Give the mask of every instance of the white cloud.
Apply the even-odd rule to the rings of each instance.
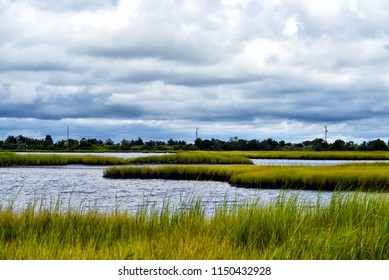
[[[293,36],[297,35],[299,30],[297,17],[296,15],[292,17],[291,17],[286,21],[285,26],[283,30],[283,34],[287,36]]]
[[[334,0],[318,1],[304,0],[300,0],[304,9],[310,14],[315,17],[320,17],[320,18],[336,16],[340,11],[341,10],[342,0]]]
[[[346,128],[359,126],[365,129],[370,122],[376,122],[366,132],[365,137],[384,134],[387,119],[388,91],[389,50],[389,5],[383,0],[362,1],[350,0],[310,1],[272,1],[268,0],[208,1],[204,0],[168,1],[64,1],[54,7],[52,1],[0,1],[1,12],[0,17],[0,91],[0,118],[30,118],[40,120],[75,120],[93,125],[103,119],[104,123],[140,125],[147,130],[153,122],[167,130],[170,125],[176,133],[181,125],[188,127],[206,126],[202,135],[242,136],[267,135],[287,139],[288,135],[296,139],[300,136],[287,130],[301,130],[301,137],[318,136],[324,123],[332,127],[334,135],[362,139],[364,133]]]
[[[102,30],[106,30],[113,31],[123,28],[129,24],[136,18],[141,2],[141,0],[121,0],[115,9],[101,10],[92,11],[88,10],[70,15],[69,22],[73,27],[77,31],[82,32],[92,28],[93,29],[97,29],[101,32]]]

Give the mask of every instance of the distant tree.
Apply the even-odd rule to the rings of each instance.
[[[254,151],[259,149],[259,141],[255,139],[251,139],[253,140],[248,141],[247,146],[247,150],[251,150]]]
[[[92,143],[85,138],[82,138],[79,143],[79,147],[77,148],[84,150],[88,150],[92,149],[92,145],[93,147]]]
[[[51,135],[46,135],[44,142],[46,145],[52,145],[53,144],[53,140]]]
[[[130,141],[129,141],[125,139],[124,138],[121,142],[121,149],[124,150],[129,150],[131,149],[131,145]]]
[[[195,146],[199,148],[197,149],[203,150],[207,150],[211,148],[212,147],[212,143],[211,141],[207,139],[203,140],[200,138],[199,138],[195,140]]]
[[[356,150],[358,149],[358,145],[356,144],[352,141],[348,141],[346,144],[346,149],[350,151]]]
[[[132,145],[136,145],[139,146],[144,145],[144,140],[143,142],[142,138],[138,137],[138,139],[136,140],[132,140],[131,143]]]
[[[104,144],[104,145],[111,146],[115,145],[114,141],[113,140],[109,138],[109,139],[106,140]]]
[[[43,141],[39,141],[39,143],[36,143],[36,148],[47,150],[49,150],[53,149],[54,146],[52,137],[50,136],[52,135],[46,135],[45,139]]]
[[[167,145],[172,146],[173,146],[177,144],[176,141],[172,140],[174,139],[170,139],[167,141]]]
[[[80,148],[80,141],[79,141],[76,139],[69,139],[69,141],[67,141],[67,147],[71,150],[75,150]]]
[[[346,145],[345,141],[341,140],[342,139],[337,139],[337,141],[336,139],[332,145],[332,149],[335,150],[344,150],[346,149]]]
[[[57,149],[65,149],[67,145],[67,144],[65,140],[61,140],[59,141],[54,144],[54,148]]]
[[[16,144],[17,142],[17,138],[14,136],[8,136],[5,140],[4,142],[7,144]]]
[[[145,145],[146,146],[150,148],[155,148],[153,149],[157,148],[157,142],[152,140],[150,140],[146,142]]]
[[[367,143],[368,142],[364,141],[358,146],[358,148],[360,151],[364,151],[368,150]]]
[[[277,141],[272,139],[273,138],[269,138],[265,140],[264,139],[261,143],[261,147],[262,146],[264,150],[272,150],[276,149],[279,144]]]
[[[3,144],[3,149],[9,150],[13,150],[17,148],[17,141],[16,137],[12,136],[8,136],[5,140]]]
[[[302,145],[307,148],[310,149],[317,151],[322,151],[320,150],[326,149],[330,146],[329,145],[324,139],[320,138],[316,138],[316,139],[309,141],[310,140],[304,141],[303,140]],[[299,146],[302,146],[298,144],[296,144]]]
[[[379,139],[377,139],[375,140],[369,141],[367,144],[368,150],[370,150],[379,151],[377,150],[383,151],[387,150],[387,148],[386,144],[383,140]]]

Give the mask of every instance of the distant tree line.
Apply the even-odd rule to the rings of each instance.
[[[256,139],[250,140],[241,139],[234,137],[228,141],[224,141],[216,139],[207,140],[198,139],[194,142],[196,147],[202,150],[245,150],[249,151],[262,150],[307,150],[322,151],[326,150],[347,151],[384,151],[388,150],[388,145],[383,140],[379,139],[373,140],[359,144],[350,141],[346,142],[340,139],[336,140],[332,143],[329,143],[320,138],[317,138],[313,140],[304,141],[300,143],[287,143],[283,140],[279,141],[269,138],[261,141]]]
[[[101,140],[94,138],[89,138],[62,140],[58,141],[54,143],[52,136],[48,135],[43,139],[36,139],[20,135],[18,136],[9,136],[3,141],[0,140],[0,150],[40,150],[44,151],[49,150],[56,150],[60,151],[64,150],[77,151],[79,150],[84,151],[116,151],[139,150],[188,150],[196,148],[192,144],[188,144],[184,141],[178,141],[171,139],[167,141],[153,141],[155,140],[145,141],[139,137],[139,138],[132,140],[123,139],[120,143],[116,143],[111,139]]]
[[[195,140],[194,144],[170,139],[166,141],[155,141],[153,140],[145,141],[141,138],[130,140],[124,139],[117,143],[110,139],[104,140],[83,138],[79,140],[75,139],[61,140],[54,143],[51,135],[47,135],[44,139],[35,139],[20,135],[18,136],[9,136],[4,140],[0,142],[0,150],[29,150],[44,151],[53,150],[62,151],[66,150],[75,151],[110,151],[153,150],[205,150],[220,151],[243,150],[249,151],[264,150],[304,150],[323,151],[327,150],[346,151],[387,151],[389,143],[379,139],[369,141],[358,144],[351,141],[346,142],[340,139],[336,140],[332,143],[329,143],[320,138],[299,143],[287,143],[283,140],[279,141],[269,138],[262,140],[253,139],[249,140],[241,139],[237,137],[233,137],[226,141],[215,139],[203,139],[199,138]]]

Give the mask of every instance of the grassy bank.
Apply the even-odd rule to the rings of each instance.
[[[389,163],[360,163],[358,164],[345,164],[330,166],[249,166],[245,165],[225,166],[166,166],[154,168],[146,167],[112,167],[105,170],[103,177],[117,179],[127,179],[132,178],[151,179],[194,180],[207,180],[224,181],[238,187],[257,188],[273,188],[296,189],[323,190],[333,190],[337,189],[352,190],[389,191]]]
[[[0,166],[25,165],[55,165],[78,164],[101,165],[145,164],[216,164],[220,165],[227,164],[243,164],[248,165],[252,164],[251,159],[274,159],[329,160],[389,160],[389,152],[374,152],[344,151],[340,152],[332,151],[317,152],[307,151],[253,151],[251,152],[239,151],[219,152],[211,151],[192,151],[188,152],[179,152],[172,154],[152,156],[148,156],[126,159],[115,157],[108,157],[100,155],[72,155],[50,154],[17,154],[10,152],[0,152]]]
[[[189,152],[180,152],[170,155],[142,157],[129,160],[128,163],[143,164],[226,164],[252,164],[251,159],[289,159],[312,160],[389,160],[389,152],[372,152],[350,151],[323,151],[319,152],[315,151],[191,151]]]
[[[10,152],[0,152],[0,166],[15,166],[38,165],[57,165],[76,164],[99,165],[112,165],[135,164],[252,164],[252,161],[248,158],[236,155],[222,154],[217,154],[206,152],[185,152],[174,154],[141,157],[125,159],[113,156],[111,157],[99,155],[72,155],[50,154],[18,154]]]
[[[217,153],[233,156],[240,156],[249,158],[254,159],[290,159],[313,160],[389,160],[389,152],[381,151],[233,151],[229,152],[214,152]]]
[[[195,152],[182,152],[173,154],[165,155],[151,156],[141,157],[130,159],[127,162],[131,164],[252,164],[252,161],[248,158],[243,156],[226,153],[218,152],[210,152],[199,151]]]
[[[190,151],[188,152],[178,152],[173,154],[153,156],[140,157],[127,160],[127,163],[132,164],[252,164],[251,159],[283,159],[306,160],[379,160],[389,160],[389,152],[375,151],[364,152],[360,151],[287,151]]]
[[[341,259],[354,260],[358,259],[379,260],[389,259],[389,201],[386,194],[370,195],[358,193],[348,195],[336,193],[327,207],[304,207],[293,198],[288,200],[281,198],[268,206],[257,202],[249,202],[245,205],[228,208],[222,204],[211,218],[207,217],[198,202],[193,208],[176,210],[167,205],[161,212],[150,209],[139,210],[135,216],[124,213],[101,214],[96,211],[70,210],[62,213],[56,206],[48,210],[42,209],[36,204],[20,212],[13,211],[11,207],[0,210],[0,259],[232,259]]]
[[[0,167],[9,166],[21,166],[44,165],[60,165],[75,164],[98,165],[119,165],[127,163],[123,158],[112,157],[93,155],[70,155],[48,154],[17,154],[9,152],[0,152]]]

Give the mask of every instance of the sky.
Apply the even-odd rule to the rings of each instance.
[[[228,140],[232,137],[263,140],[269,138],[295,143],[325,137],[324,126],[328,127],[328,142],[339,140],[359,142],[381,138],[387,142],[389,117],[389,2],[385,0],[219,0],[85,0],[0,0],[0,141],[11,135],[21,135],[39,139],[50,133],[56,141],[66,139],[68,126],[71,138],[86,138],[111,139],[119,143],[122,139],[183,140],[193,144],[197,127],[199,138]]]

